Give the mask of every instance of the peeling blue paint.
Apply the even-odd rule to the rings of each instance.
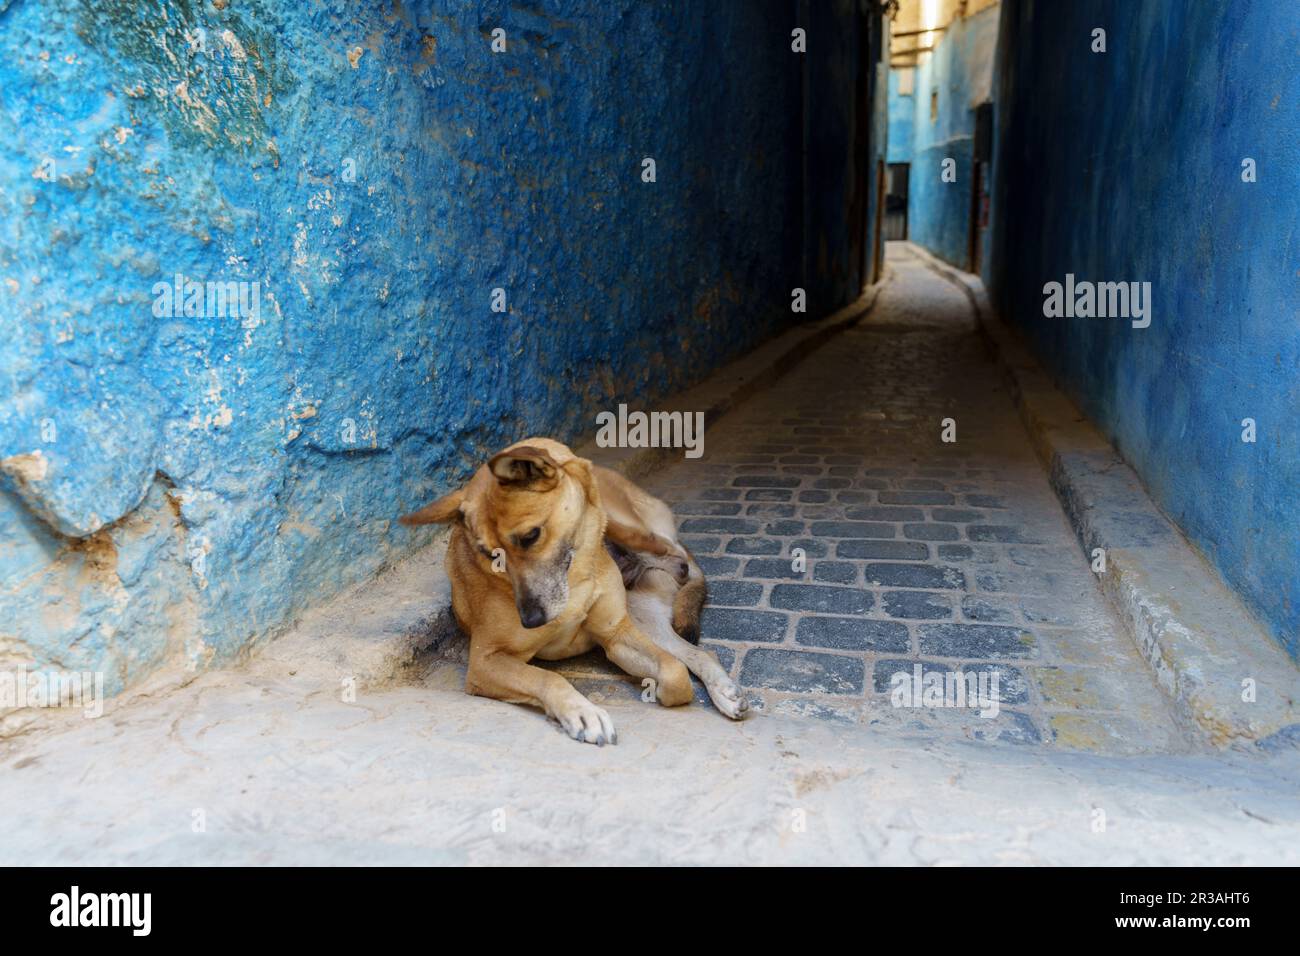
[[[13,0],[0,4],[0,454],[5,479],[0,504],[0,652],[8,661],[104,670],[113,691],[177,653],[199,665],[231,659],[309,606],[413,550],[424,538],[390,526],[391,517],[460,481],[491,450],[526,433],[581,434],[600,408],[649,402],[693,382],[787,323],[800,260],[801,70],[789,48],[793,3],[473,2],[458,0],[382,5]],[[179,274],[200,282],[258,283],[258,315],[154,315],[155,285]],[[645,156],[657,160],[657,183],[640,180]],[[493,28],[506,30],[507,52],[490,51]],[[490,294],[504,288],[508,311],[490,311]]]

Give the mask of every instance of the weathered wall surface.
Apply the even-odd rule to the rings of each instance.
[[[790,183],[799,183],[800,66],[790,50],[793,4],[590,2],[269,3],[264,0],[0,0],[0,605],[0,662],[104,670],[113,691],[176,652],[198,664],[229,659],[312,603],[413,549],[422,539],[389,525],[391,517],[458,482],[490,451],[527,433],[581,434],[601,407],[650,401],[699,378],[787,322],[800,248]],[[201,283],[242,283],[247,308],[237,311],[201,296],[168,312],[162,291],[178,277]],[[642,158],[656,159],[657,183],[642,182]],[[507,52],[491,51],[494,28],[506,30]],[[504,289],[507,312],[492,312],[492,289]]]
[[[868,0],[802,0],[797,7],[798,20],[807,25],[809,46],[804,79],[806,90],[806,150],[801,193],[804,198],[803,253],[810,317],[821,316],[857,298],[864,284],[872,281],[871,259],[874,241],[876,161],[885,155],[887,130],[883,63],[887,22]]]
[[[1300,31],[1291,0],[1255,0],[1227,5],[1106,0],[1084,6],[1023,0],[1006,4],[1000,53],[993,290],[1003,314],[1016,323],[1086,413],[1104,429],[1159,502],[1294,656],[1300,656],[1300,253],[1296,231],[1300,216]],[[1136,329],[1126,319],[1044,318],[1044,283],[1064,280],[1068,272],[1085,281],[1151,281],[1150,327]],[[1091,52],[1095,28],[1106,30],[1106,53]],[[1257,182],[1242,182],[1244,158],[1257,164]],[[1242,441],[1245,418],[1256,421],[1257,441]]]
[[[890,69],[888,76],[888,98],[887,105],[888,127],[888,163],[910,163],[913,155],[914,126],[916,109],[914,87],[912,92],[904,93],[900,92],[900,78],[904,75],[904,71],[899,69]],[[907,68],[912,74],[915,80],[915,68]]]
[[[989,101],[1000,10],[996,5],[968,17],[955,19],[936,41],[934,51],[916,67],[912,150],[909,186],[909,238],[945,260],[964,269],[969,266],[968,246],[971,209],[975,107]],[[956,182],[943,182],[941,176],[943,160],[950,158],[956,161]],[[931,119],[931,92],[938,92],[936,119]]]

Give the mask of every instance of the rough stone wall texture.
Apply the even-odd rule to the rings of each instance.
[[[175,653],[199,665],[231,659],[311,604],[424,542],[389,519],[460,481],[491,450],[526,433],[581,434],[601,407],[650,401],[701,377],[787,322],[801,237],[790,184],[800,182],[800,65],[790,51],[791,2],[645,3],[629,0],[546,2],[271,3],[264,0],[0,0],[0,605],[0,660],[105,671],[114,691]],[[191,281],[246,283],[248,309],[213,315],[213,301],[167,316],[158,290],[180,275]],[[657,160],[657,183],[642,182],[642,158]],[[504,288],[508,311],[491,312],[491,292]],[[507,52],[492,53],[492,30],[506,30]]]
[[[1296,5],[1290,0],[1255,0],[1227,5],[1100,0],[1092,5],[1006,2],[999,54],[993,273],[995,300],[1089,417],[1096,421],[1142,478],[1154,498],[1269,627],[1292,656],[1300,657],[1300,305],[1297,229],[1300,213],[1300,77]],[[1044,318],[1044,283],[1064,280],[1067,272],[1087,281],[1151,281],[1151,325],[1137,330],[1125,319]],[[1106,29],[1107,52],[1092,53],[1092,30]],[[1257,442],[1242,442],[1244,418],[1257,422]],[[1242,182],[1244,158],[1257,163],[1257,182]]]
[[[989,101],[1001,7],[995,5],[969,17],[955,19],[934,44],[935,50],[916,68],[912,152],[909,185],[909,238],[951,264],[969,269],[969,237],[975,121],[974,107]],[[942,182],[942,161],[949,158],[956,160],[956,182]],[[938,92],[937,118],[931,121],[931,91]]]

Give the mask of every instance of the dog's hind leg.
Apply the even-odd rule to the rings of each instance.
[[[730,719],[741,719],[748,709],[748,702],[722,666],[714,652],[689,643],[676,633],[671,621],[674,611],[668,596],[675,587],[664,572],[657,569],[648,569],[637,586],[627,597],[629,612],[638,625],[659,648],[675,657],[703,682],[716,708]]]
[[[693,696],[693,690],[687,669],[679,659],[659,647],[653,640],[643,633],[630,616],[626,614],[608,635],[592,632],[611,661],[628,673],[640,678],[652,678],[656,684],[655,691],[657,700],[664,706],[677,706],[689,703]]]

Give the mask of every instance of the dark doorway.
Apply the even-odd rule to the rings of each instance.
[[[908,236],[908,189],[910,170],[910,163],[890,163],[888,167],[888,175],[885,201],[884,236],[885,240],[905,240]]]
[[[973,146],[972,195],[968,249],[969,271],[979,274],[982,264],[983,239],[989,224],[990,190],[992,167],[992,132],[993,110],[992,103],[984,103],[975,108],[975,133]]]

